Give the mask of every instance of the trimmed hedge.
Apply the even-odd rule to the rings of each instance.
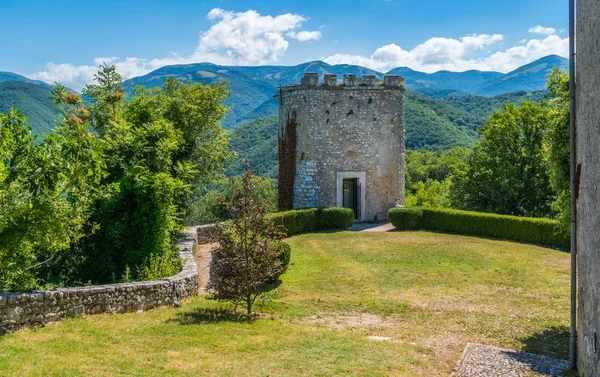
[[[345,229],[353,225],[354,221],[354,214],[351,209],[338,207],[331,207],[327,208],[313,208],[293,210],[268,214],[276,225],[280,225],[284,227],[288,235],[292,235],[320,230]]]
[[[570,242],[569,237],[557,232],[558,222],[554,220],[539,218],[532,218],[448,209],[441,209],[412,207],[410,208],[393,208],[389,210],[388,217],[395,228],[400,230],[419,229],[448,232],[460,234],[498,238],[565,248],[569,248]]]

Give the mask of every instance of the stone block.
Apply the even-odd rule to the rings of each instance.
[[[344,74],[343,77],[343,82],[344,86],[355,86],[356,82],[356,75],[354,74]]]
[[[374,86],[376,83],[376,76],[374,75],[369,74],[367,75],[363,75],[362,78],[362,84],[368,86]]]
[[[335,74],[325,74],[324,77],[324,85],[329,87],[333,87],[337,86],[337,75]]]
[[[384,86],[389,87],[403,87],[404,85],[404,79],[401,77],[397,75],[385,75],[384,78]]]
[[[305,72],[303,77],[301,80],[301,85],[304,86],[317,86],[318,82],[318,73],[314,72]]]

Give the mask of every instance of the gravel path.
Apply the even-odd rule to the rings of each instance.
[[[390,223],[381,224],[381,223],[356,223],[348,229],[352,231],[369,232],[386,232],[390,231],[395,230],[395,227]]]
[[[197,245],[195,257],[198,268],[198,290],[199,294],[203,295],[207,294],[206,287],[210,279],[210,267],[212,259],[212,255],[211,250],[217,245],[213,244],[203,244]]]
[[[556,359],[541,355],[499,348],[487,345],[468,343],[456,368],[450,377],[526,377],[549,376],[563,376],[562,372],[569,368],[569,361]]]

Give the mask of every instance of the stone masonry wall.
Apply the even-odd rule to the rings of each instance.
[[[366,172],[366,183],[360,190],[365,190],[365,206],[361,209],[365,220],[381,219],[387,217],[387,210],[396,204],[404,204],[404,143],[404,82],[399,76],[388,76],[384,85],[376,85],[374,76],[364,75],[362,84],[358,84],[354,75],[344,75],[343,84],[338,85],[336,75],[325,75],[325,83],[317,84],[316,74],[306,73],[301,85],[282,88],[280,92],[279,125],[281,133],[289,114],[296,112],[297,134],[296,167],[293,207],[297,208],[322,206],[329,207],[337,205],[337,172]]]
[[[143,311],[153,308],[178,303],[180,299],[196,295],[198,291],[198,271],[193,253],[196,235],[196,227],[187,228],[179,244],[179,252],[182,263],[182,271],[178,274],[171,277],[153,281],[113,284],[83,287],[58,289],[44,292],[24,293],[0,293],[0,333],[14,330],[25,325],[39,325],[60,320],[65,317],[84,314],[117,313]]]
[[[580,164],[580,176],[577,223],[578,267],[578,363],[579,375],[583,377],[600,376],[600,148],[600,64],[600,5],[598,0],[577,0],[576,42],[577,46],[577,98],[577,136],[578,164]]]

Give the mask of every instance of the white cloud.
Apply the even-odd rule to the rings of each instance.
[[[396,44],[392,44],[380,47],[369,57],[357,55],[336,54],[323,59],[330,64],[355,64],[385,72],[397,67],[407,66],[413,69],[429,73],[441,70],[462,71],[473,69],[482,70],[491,70],[503,72],[508,72],[539,58],[553,54],[568,56],[568,38],[562,39],[555,35],[550,35],[542,39],[533,39],[526,41],[520,41],[526,44],[494,52],[489,52],[490,48],[504,39],[501,34],[490,35],[482,34],[480,35],[469,35],[459,39],[445,38],[432,38],[410,50],[405,50]]]
[[[552,35],[556,34],[556,29],[554,28],[548,27],[544,27],[539,25],[534,27],[533,27],[528,30],[529,33],[538,34],[548,35]]]
[[[313,40],[317,40],[317,41],[321,39],[322,35],[320,31],[301,31],[297,33],[292,31],[292,32],[287,33],[287,37],[288,36],[301,42],[309,41]]]
[[[95,58],[94,61],[94,65],[98,66],[102,64],[110,64],[114,62],[119,58],[115,57],[103,57],[105,58],[99,57],[101,58]]]
[[[227,11],[216,7],[208,13],[207,18],[215,23],[210,28],[200,34],[199,42],[194,52],[190,56],[182,57],[176,54],[166,58],[150,59],[134,57],[128,57],[122,60],[115,57],[98,58],[94,59],[94,66],[90,65],[75,66],[70,64],[60,64],[48,63],[43,71],[30,75],[33,78],[49,82],[57,81],[79,90],[87,83],[91,82],[99,64],[103,63],[114,64],[120,74],[127,78],[142,75],[165,65],[204,62],[227,65],[259,65],[277,62],[286,52],[289,44],[285,36],[301,41],[320,40],[322,32],[316,31],[297,31],[307,19],[297,14],[290,13],[274,16],[267,15],[263,16],[253,10],[242,12]]]
[[[208,62],[224,65],[257,65],[277,63],[288,50],[290,38],[303,42],[321,40],[321,31],[303,31],[302,25],[307,19],[297,14],[290,13],[274,16],[264,16],[253,10],[234,12],[216,8],[207,13],[207,18],[213,22],[211,28],[199,34],[199,41],[193,53],[188,56],[180,56],[175,53],[163,58],[150,59],[135,57],[100,57],[93,60],[93,64],[77,66],[70,64],[47,63],[45,69],[29,77],[51,83],[57,81],[75,89],[79,89],[91,81],[100,63],[114,64],[120,74],[127,78],[143,75],[166,65]],[[547,34],[538,38],[521,40],[514,46],[502,47],[503,34],[473,34],[458,38],[432,38],[407,51],[395,43],[379,47],[369,56],[338,53],[322,59],[331,64],[356,64],[384,72],[397,67],[407,66],[413,69],[425,72],[433,72],[441,70],[462,71],[473,69],[507,72],[541,57],[552,54],[568,56],[568,39],[554,34],[555,29],[536,26],[529,32]]]

